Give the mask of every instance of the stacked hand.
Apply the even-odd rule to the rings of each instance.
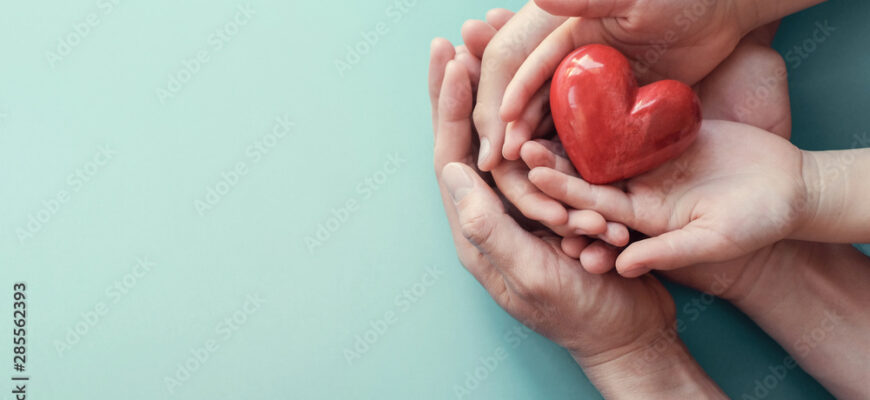
[[[811,320],[828,311],[821,306],[809,307],[790,295],[797,291],[818,293],[805,283],[798,284],[784,265],[802,269],[804,278],[817,273],[818,253],[855,261],[854,249],[784,239],[840,241],[869,239],[870,212],[843,196],[856,191],[848,179],[833,187],[822,178],[831,167],[846,175],[870,166],[870,156],[842,165],[840,155],[802,152],[788,142],[791,127],[784,62],[769,46],[776,29],[775,18],[808,5],[813,0],[796,0],[775,5],[744,0],[691,2],[672,0],[662,2],[632,1],[537,0],[515,15],[505,10],[492,10],[485,21],[468,21],[461,30],[465,46],[454,47],[443,38],[433,41],[429,83],[435,131],[435,168],[460,260],[503,308],[520,321],[568,349],[605,396],[622,397],[626,386],[648,397],[723,396],[675,338],[673,302],[649,270],[662,270],[667,278],[731,300],[775,336],[793,341],[794,332],[780,329],[784,321],[796,326],[793,314]],[[604,42],[622,50],[633,62],[642,83],[668,76],[693,84],[702,102],[705,119],[698,140],[683,155],[650,172],[616,185],[592,185],[582,180],[564,155],[547,113],[547,80],[563,55],[588,42]],[[851,395],[859,375],[798,358],[812,374],[840,394]],[[649,237],[629,244],[629,228]],[[772,302],[787,313],[766,313]],[[859,218],[839,225],[847,211]],[[684,13],[701,3],[704,12]],[[648,348],[661,347],[651,359]],[[852,274],[870,282],[870,274]],[[769,293],[756,290],[762,281]],[[615,267],[623,276],[607,272]]]

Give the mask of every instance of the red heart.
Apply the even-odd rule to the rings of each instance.
[[[642,174],[676,157],[690,146],[697,136],[701,121],[700,101],[690,87],[675,80],[663,80],[639,88],[627,59],[616,49],[603,45],[588,45],[575,50],[563,60],[553,77],[550,96],[550,105],[555,125],[563,145],[574,166],[586,181],[597,184],[610,183]]]

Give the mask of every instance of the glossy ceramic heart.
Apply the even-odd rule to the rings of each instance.
[[[663,80],[639,88],[628,60],[617,50],[604,45],[588,45],[575,50],[563,60],[553,77],[550,96],[550,105],[555,125],[563,145],[574,166],[586,181],[597,184],[610,183],[642,174],[676,157],[690,146],[697,136],[701,121],[700,101],[690,87],[675,80]]]

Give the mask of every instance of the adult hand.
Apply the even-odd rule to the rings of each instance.
[[[603,43],[615,47],[629,57],[642,83],[665,78],[677,79],[689,84],[697,83],[728,56],[743,36],[754,29],[789,14],[817,3],[822,0],[796,0],[788,2],[776,2],[753,0],[667,0],[659,1],[637,0],[537,0],[535,5],[529,3],[523,10],[529,9],[523,22],[506,26],[495,38],[483,60],[484,70],[491,72],[492,78],[483,80],[474,118],[482,139],[496,148],[481,153],[480,167],[491,171],[501,160],[498,149],[507,160],[518,160],[520,146],[533,136],[535,121],[546,120],[547,81],[565,55],[576,48],[591,43]],[[570,18],[557,25],[556,15]],[[540,36],[550,27],[552,31],[543,41]]]
[[[517,17],[523,16],[523,20],[506,26],[494,39],[483,58],[484,75],[475,112],[475,122],[483,142],[491,143],[493,150],[481,151],[479,163],[482,169],[491,171],[501,160],[501,155],[510,160],[518,160],[520,146],[533,136],[534,121],[545,120],[548,91],[547,82],[564,56],[576,48],[591,43],[604,43],[617,48],[633,61],[643,83],[664,76],[693,84],[708,73],[731,52],[742,36],[749,30],[742,27],[733,0],[704,1],[684,0],[647,1],[643,0],[539,0],[527,4]]]
[[[629,238],[628,230],[623,224],[606,221],[599,213],[589,210],[566,209],[563,204],[552,199],[540,192],[528,179],[529,166],[519,161],[501,162],[492,172],[492,176],[500,191],[507,201],[527,218],[539,222],[559,236],[570,237],[583,241],[582,252],[579,258],[584,267],[592,271],[613,269],[617,248],[627,245]],[[472,82],[472,92],[476,91],[481,69],[481,58],[500,29],[515,18],[510,11],[502,9],[494,9],[487,13],[486,21],[476,20],[467,20],[462,29],[462,37],[465,45],[456,47],[456,60],[461,62],[470,73]],[[534,124],[535,136],[540,137],[556,135],[551,122],[538,120],[528,122]],[[445,55],[449,55],[448,44],[438,42],[438,46],[445,48]],[[482,79],[488,78],[486,73]]]
[[[577,260],[566,256],[560,249],[558,238],[550,235],[539,236],[526,231],[506,212],[498,195],[474,169],[471,116],[473,91],[467,70],[447,56],[453,48],[438,39],[433,45],[431,71],[445,70],[430,76],[430,88],[440,87],[433,108],[435,132],[435,169],[456,248],[461,262],[504,309],[517,319],[570,351],[602,393],[618,397],[628,389],[635,395],[642,393],[666,396],[676,390],[720,398],[722,394],[691,358],[680,343],[669,343],[661,357],[650,363],[636,359],[651,343],[648,337],[658,340],[658,333],[674,330],[675,317],[672,299],[658,281],[650,276],[628,281],[615,275],[593,275],[584,271]]]

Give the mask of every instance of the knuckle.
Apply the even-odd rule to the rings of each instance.
[[[487,213],[476,212],[469,215],[460,217],[460,226],[463,236],[472,243],[476,245],[481,245],[489,241],[495,226]]]
[[[506,41],[503,36],[496,35],[485,49],[482,59],[484,63],[496,64],[501,61],[509,59],[511,52],[510,42]]]
[[[516,288],[517,294],[526,299],[540,301],[546,298],[549,293],[549,287],[547,283],[544,279],[536,278],[534,274],[531,276],[526,276],[516,282]]]

